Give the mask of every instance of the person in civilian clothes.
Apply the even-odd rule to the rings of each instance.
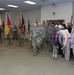
[[[67,25],[67,28],[70,34],[71,34],[72,28],[72,26],[69,22]],[[72,59],[73,55],[72,49],[70,47],[70,59]]]
[[[54,39],[55,27],[53,22],[51,25],[51,26],[49,38],[50,38],[50,50],[48,51],[52,51],[53,49]]]
[[[59,44],[58,53],[60,55],[62,55],[62,50],[61,49],[63,45],[63,41],[62,34],[58,34],[58,46]]]
[[[54,40],[58,41],[58,35],[56,29],[53,37],[54,37]]]
[[[63,41],[62,34],[59,33],[57,36],[58,36],[58,46],[59,46],[58,50],[58,54],[61,55],[62,55],[62,50],[61,49],[63,45]],[[59,26],[58,24],[60,30],[61,29],[62,29],[60,24]]]
[[[63,29],[67,29],[67,27],[64,21],[63,20],[62,26],[65,28]]]
[[[54,35],[54,39],[53,50],[52,49],[53,54],[52,57],[56,59],[57,59],[58,49],[58,38],[56,29]]]
[[[52,57],[55,59],[57,59],[58,53],[58,41],[56,39],[53,45],[53,48],[52,53],[53,51]]]
[[[71,35],[71,46],[73,54],[73,59],[74,57],[74,23],[72,28]]]
[[[70,40],[71,36],[67,29],[61,30],[60,30],[58,26],[58,30],[57,33],[60,34],[58,33],[62,34],[63,40],[63,47],[61,48],[63,51],[63,57],[65,57],[65,60],[69,60],[70,58]]]

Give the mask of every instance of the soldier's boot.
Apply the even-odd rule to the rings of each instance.
[[[21,46],[21,42],[20,41],[18,46]]]
[[[37,47],[37,53],[40,54],[40,47]]]
[[[39,53],[37,54],[40,54],[40,50],[36,51]]]
[[[31,44],[31,48],[33,48],[32,43]]]
[[[74,54],[73,56],[73,63],[74,61]]]
[[[43,49],[41,45],[39,49],[40,49],[41,52]]]
[[[13,45],[13,42],[11,42],[11,45]]]
[[[44,41],[43,39],[42,48],[44,48]]]
[[[12,40],[10,38],[9,43],[9,45],[12,45]]]
[[[10,40],[8,40],[8,45],[10,45]]]
[[[0,39],[0,44],[2,44],[1,40]]]
[[[43,43],[41,46],[41,52],[43,49]]]
[[[0,44],[2,44],[2,37],[0,37]]]
[[[34,51],[33,56],[36,56],[37,54],[37,52],[35,52]]]
[[[23,44],[25,43],[21,42],[21,46],[25,46]]]
[[[2,38],[0,41],[0,44],[2,44]]]
[[[10,39],[10,45],[13,45],[13,43]]]
[[[33,47],[34,46],[31,46],[31,50]]]
[[[11,38],[11,45],[13,45],[13,40]]]

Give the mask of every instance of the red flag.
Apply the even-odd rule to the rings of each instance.
[[[71,16],[70,24],[72,25],[73,23],[73,16]]]
[[[7,24],[9,28],[11,25],[10,19],[8,13],[7,16]]]
[[[19,18],[19,22],[20,30],[20,35],[22,35],[22,12],[20,8]]]
[[[20,33],[22,36],[22,24],[20,22]]]
[[[30,22],[28,18],[28,31],[30,31]]]
[[[5,30],[5,34],[8,35],[8,32],[9,34],[11,24],[9,16],[7,12],[6,13],[6,19]]]

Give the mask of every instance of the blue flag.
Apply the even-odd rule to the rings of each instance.
[[[30,31],[30,23],[28,19],[28,31]]]
[[[22,16],[22,24],[23,26],[25,22],[23,16],[22,14]]]
[[[2,23],[3,29],[4,31],[5,28],[4,19]]]

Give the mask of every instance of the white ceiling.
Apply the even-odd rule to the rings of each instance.
[[[26,4],[23,2],[27,0],[0,0],[0,8],[5,8],[5,10],[19,10],[21,8],[23,10],[28,10],[32,9],[30,10],[35,9],[41,7],[42,5],[46,5],[50,4],[55,3],[55,4],[60,3],[72,1],[74,1],[74,0],[49,0],[51,1],[47,0],[31,0],[29,1],[33,1],[37,3],[36,5],[32,5]],[[9,5],[7,4],[11,4],[19,6],[20,7],[16,9],[14,8],[10,8],[5,5]]]

